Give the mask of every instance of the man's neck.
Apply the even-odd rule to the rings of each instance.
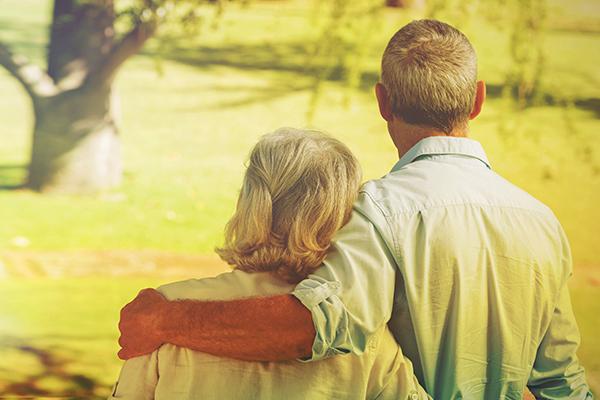
[[[405,154],[415,145],[420,141],[428,137],[467,137],[467,128],[455,130],[449,134],[428,128],[413,126],[404,123],[403,126],[398,126],[396,130],[390,127],[390,134],[393,138],[395,144],[397,148],[399,159]]]

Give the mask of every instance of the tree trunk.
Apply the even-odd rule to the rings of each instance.
[[[425,4],[425,0],[386,0],[385,4],[386,4],[387,7],[400,8],[411,8],[424,9]]]
[[[28,184],[32,189],[45,192],[68,193],[93,193],[120,185],[122,172],[120,145],[117,129],[110,104],[111,100],[110,87],[103,90],[78,88],[42,100],[35,110],[36,119],[34,129],[32,150],[29,171]]]
[[[112,188],[120,183],[122,172],[120,148],[112,103],[112,83],[119,68],[129,57],[137,53],[148,39],[154,34],[160,16],[165,14],[152,2],[146,2],[131,30],[116,40],[114,27],[115,15],[113,0],[55,0],[48,52],[48,62],[47,71],[27,62],[24,57],[13,54],[9,46],[0,41],[0,64],[20,82],[32,100],[35,119],[28,184],[33,190],[73,193],[90,193]]]
[[[99,81],[91,82],[90,78],[98,72],[98,67],[104,64],[114,47],[114,24],[115,16],[112,1],[102,0],[87,1],[67,0],[55,0],[48,52],[48,74],[56,84],[57,92],[34,101],[35,122],[28,180],[28,186],[35,190],[46,192],[77,193],[93,193],[114,187],[120,183],[122,171],[119,139],[111,105],[111,76],[102,77]]]

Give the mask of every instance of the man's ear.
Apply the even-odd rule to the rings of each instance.
[[[388,94],[386,89],[381,82],[375,85],[375,92],[379,108],[380,113],[383,119],[388,122],[391,122],[393,118],[393,114],[391,105]]]
[[[470,121],[471,120],[477,117],[480,113],[484,102],[486,97],[486,89],[485,82],[480,80],[481,81],[477,81],[476,93],[473,108],[469,116]]]

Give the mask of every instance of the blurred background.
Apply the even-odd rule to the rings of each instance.
[[[405,1],[273,0],[268,1],[0,0],[0,331],[0,396],[106,398],[122,364],[116,356],[118,310],[141,289],[179,279],[214,275],[227,269],[212,252],[221,240],[223,227],[233,210],[247,154],[259,136],[282,126],[313,127],[325,130],[347,143],[360,159],[367,179],[381,177],[392,167],[397,157],[376,107],[372,87],[377,80],[380,57],[390,36],[413,18],[434,17],[453,24],[467,34],[479,54],[480,78],[488,83],[488,98],[481,116],[472,123],[472,137],[483,143],[495,170],[549,205],[560,219],[572,243],[575,269],[571,284],[573,302],[583,339],[579,354],[594,392],[600,393],[600,125],[600,2],[589,0],[421,0]]]

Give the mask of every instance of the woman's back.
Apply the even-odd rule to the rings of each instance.
[[[319,132],[282,128],[261,138],[252,150],[234,214],[226,226],[224,246],[216,250],[223,260],[236,267],[235,271],[208,279],[183,281],[163,286],[158,290],[169,300],[225,300],[292,293],[293,285],[284,282],[297,283],[319,267],[328,253],[333,237],[350,219],[361,180],[360,165],[349,149],[339,141]],[[411,363],[405,358],[385,325],[371,339],[363,356],[345,355],[308,363],[293,361],[276,363],[240,361],[217,357],[166,344],[150,355],[129,360],[123,368],[120,381],[115,390],[115,398],[128,398],[181,400],[190,399],[303,399],[410,399],[427,398],[414,377]],[[252,316],[240,315],[246,320]]]
[[[128,387],[117,386],[114,398],[195,399],[377,399],[409,399],[426,398],[426,394],[419,386],[414,377],[411,363],[404,356],[388,330],[385,326],[375,335],[364,354],[360,356],[352,355],[337,356],[325,360],[307,363],[297,361],[277,362],[248,362],[218,357],[167,344],[150,355],[129,360],[123,368],[121,379]],[[169,300],[191,299],[198,300],[226,300],[254,296],[266,296],[291,292],[294,287],[267,273],[251,273],[235,270],[214,278],[182,281],[160,287],[159,291]]]

